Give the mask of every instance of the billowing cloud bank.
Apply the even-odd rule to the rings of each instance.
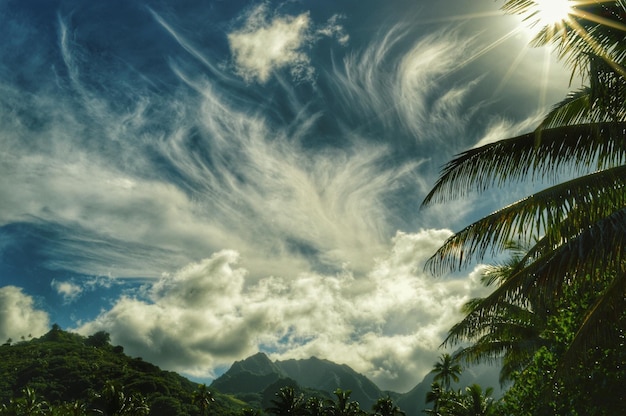
[[[397,233],[390,254],[377,260],[373,269],[364,278],[355,277],[349,269],[330,275],[308,272],[292,278],[271,276],[252,283],[247,282],[247,270],[241,266],[239,255],[233,251],[220,251],[207,259],[189,265],[146,286],[143,298],[123,297],[109,310],[79,328],[80,332],[87,334],[100,330],[110,331],[113,342],[125,345],[127,351],[171,369],[201,377],[212,376],[214,370],[262,350],[277,359],[323,357],[347,364],[370,377],[382,387],[401,391],[409,389],[430,369],[438,354],[437,348],[449,327],[459,319],[459,308],[469,297],[477,295],[482,289],[476,278],[437,280],[421,271],[424,260],[451,232],[427,230],[414,234]]]
[[[24,294],[20,288],[13,286],[0,287],[0,339],[2,343],[10,339],[15,342],[32,337],[37,337],[48,331],[49,327],[49,317],[47,313],[36,306],[35,301],[31,296]]]

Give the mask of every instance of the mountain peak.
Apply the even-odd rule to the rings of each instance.
[[[286,377],[285,373],[272,362],[265,353],[259,352],[241,361],[236,361],[227,372],[215,380],[210,386],[224,393],[259,393],[260,386],[264,386]]]
[[[259,352],[243,360],[235,362],[231,367],[228,372],[232,372],[233,375],[241,372],[247,372],[256,375],[266,375],[280,371],[264,352]]]

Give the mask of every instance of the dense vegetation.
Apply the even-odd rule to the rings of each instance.
[[[587,84],[555,106],[533,132],[471,149],[459,155],[447,164],[434,188],[424,201],[426,205],[518,181],[552,185],[471,224],[448,239],[428,263],[434,274],[457,269],[489,255],[498,255],[511,247],[511,240],[524,249],[507,264],[495,268],[485,279],[486,284],[496,286],[491,295],[466,304],[466,318],[452,329],[446,343],[471,343],[457,356],[469,362],[504,359],[502,382],[513,381],[502,402],[479,414],[494,414],[528,415],[542,414],[601,415],[625,414],[624,382],[626,313],[626,84],[626,1],[572,1],[569,17],[555,25],[542,28],[534,41],[537,45],[554,44],[559,54]],[[455,394],[440,384],[434,384],[429,397],[435,403],[434,414],[465,414],[455,404]],[[506,0],[504,8],[509,12],[525,14],[529,20],[537,17],[537,2],[530,0]]]
[[[335,395],[318,390],[301,388],[295,380],[285,377],[277,378],[267,385],[260,383],[242,388],[238,394],[223,394],[216,389],[194,383],[176,373],[164,371],[140,358],[126,356],[122,346],[112,346],[107,332],[99,332],[87,337],[64,331],[55,324],[52,329],[42,337],[13,343],[11,339],[0,347],[0,415],[54,415],[157,416],[214,415],[227,416],[284,415],[288,408],[297,409],[296,416],[340,416],[359,415],[398,416],[402,413],[389,397],[382,397],[369,409],[362,409],[358,402],[351,399],[351,390],[335,389]]]
[[[87,337],[64,331],[55,325],[48,333],[41,337],[13,344],[9,341],[0,347],[0,406],[4,406],[0,414],[34,414],[27,409],[34,408],[47,412],[53,410],[59,414],[83,414],[70,412],[70,408],[77,412],[98,409],[101,414],[143,414],[141,409],[147,409],[145,415],[197,415],[200,410],[198,396],[203,387],[175,373],[164,371],[140,358],[132,358],[123,353],[123,347],[110,345],[108,333],[100,332]],[[221,415],[237,415],[246,404],[229,396],[214,392],[212,406]]]

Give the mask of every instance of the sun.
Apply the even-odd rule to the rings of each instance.
[[[531,12],[532,20],[541,27],[561,25],[560,24],[568,19],[572,11],[572,1],[568,0],[534,0],[533,11]]]

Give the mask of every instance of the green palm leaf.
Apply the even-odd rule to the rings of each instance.
[[[602,169],[622,165],[626,159],[626,122],[619,123],[593,123],[559,127],[526,134],[509,139],[503,140],[463,152],[444,166],[441,176],[431,191],[424,199],[423,206],[465,196],[472,191],[483,191],[492,186],[500,186],[510,181],[519,181],[523,179],[557,179],[557,175],[566,167],[576,172]]]
[[[626,165],[577,178],[554,186],[530,196],[495,212],[468,226],[448,239],[436,253],[427,261],[426,266],[436,275],[466,266],[474,260],[483,258],[488,254],[495,254],[507,248],[508,241],[515,238],[530,241],[534,235],[548,232],[550,248],[579,234],[581,230],[606,217],[613,212],[626,206]],[[531,250],[532,257],[540,254]]]

